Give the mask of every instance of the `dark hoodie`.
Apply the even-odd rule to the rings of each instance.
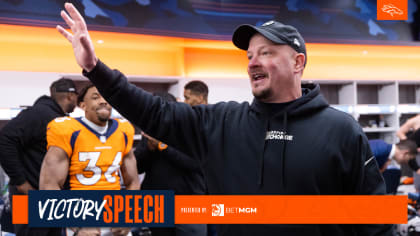
[[[330,194],[334,195],[345,194],[385,194],[385,186],[375,162],[366,162],[372,155],[366,138],[357,122],[349,115],[329,107],[320,93],[319,86],[311,85],[303,89],[303,96],[288,105],[277,113],[273,113],[269,106],[256,100],[250,105],[248,103],[224,102],[213,105],[191,107],[182,103],[168,103],[128,83],[125,77],[119,71],[111,70],[99,61],[97,65],[90,73],[84,73],[95,85],[107,101],[125,117],[149,134],[188,155],[201,160],[204,170],[210,194],[296,194],[309,195]],[[387,235],[391,235],[391,226],[386,225],[220,225],[217,235]]]
[[[50,96],[42,96],[35,101],[34,105],[20,112],[17,116],[6,124],[0,132],[0,164],[10,178],[10,185],[19,185],[27,181],[35,188],[38,189],[39,183],[39,177],[41,165],[46,152],[47,143],[46,140],[46,128],[48,123],[55,118],[66,115],[58,104]]]

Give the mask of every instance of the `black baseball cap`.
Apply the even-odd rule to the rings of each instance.
[[[65,78],[60,78],[52,83],[50,87],[51,92],[69,92],[76,93],[77,95],[77,90],[75,85],[73,81],[71,79]]]
[[[255,26],[247,24],[241,25],[234,31],[233,35],[232,40],[235,46],[243,50],[247,50],[249,46],[249,42],[251,38],[255,33],[259,33],[271,41],[278,44],[285,44],[291,46],[296,52],[305,54],[305,66],[306,64],[306,49],[305,42],[303,38],[297,30],[297,29],[292,26],[283,24],[273,20],[269,20],[271,21],[266,22],[260,26]]]

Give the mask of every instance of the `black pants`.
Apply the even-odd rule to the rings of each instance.
[[[26,224],[14,224],[14,233],[18,236],[61,236],[62,234],[62,228],[31,228]],[[9,196],[11,204],[12,208],[13,207],[12,196],[15,195],[23,195],[23,193],[18,192],[16,186],[9,186]],[[27,216],[30,217],[32,216]]]

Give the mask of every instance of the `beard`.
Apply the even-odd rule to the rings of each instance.
[[[75,104],[70,104],[72,103],[68,104],[66,107],[66,109],[65,113],[72,113],[74,110],[76,106]]]
[[[106,114],[102,113],[98,113],[97,116],[99,121],[104,122],[108,121],[110,119],[110,115],[111,113]]]
[[[263,101],[267,99],[271,96],[271,90],[269,88],[265,88],[267,89],[264,89],[260,91],[252,92],[255,98],[260,101]]]
[[[98,115],[98,120],[102,122],[105,122],[109,120],[110,116]]]
[[[108,112],[98,112],[98,111],[96,112],[98,120],[102,122],[105,122],[109,120],[111,115],[111,110],[109,110],[107,109]]]

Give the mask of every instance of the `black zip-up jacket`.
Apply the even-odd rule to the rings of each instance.
[[[350,194],[385,194],[385,186],[375,161],[371,161],[372,154],[367,139],[359,125],[351,116],[330,107],[322,96],[318,85],[309,85],[303,92],[303,96],[288,105],[278,113],[273,114],[267,105],[255,100],[250,106],[248,103],[224,102],[213,105],[202,105],[193,107],[180,103],[168,103],[127,82],[125,76],[116,70],[112,70],[99,61],[96,67],[89,73],[84,73],[96,86],[105,99],[125,117],[149,134],[186,154],[202,161],[210,194],[263,194],[312,195],[327,194],[331,195]],[[391,225],[219,225],[218,236],[228,235],[392,235]]]
[[[43,95],[35,101],[34,105],[22,111],[14,118],[5,125],[0,132],[0,163],[7,174],[10,178],[10,185],[19,185],[27,181],[35,188],[38,189],[39,183],[39,175],[42,162],[46,153],[47,142],[46,141],[46,128],[48,123],[55,118],[66,115],[59,105],[50,97]]]
[[[137,146],[134,152],[137,160],[137,165],[138,173],[146,173],[145,178],[142,183],[141,189],[146,190],[174,190],[176,195],[183,194],[193,195],[196,194],[203,194],[206,192],[204,178],[204,174],[201,166],[199,160],[193,158],[169,146],[163,150],[158,150],[152,151],[148,149],[147,138],[143,138]]]

